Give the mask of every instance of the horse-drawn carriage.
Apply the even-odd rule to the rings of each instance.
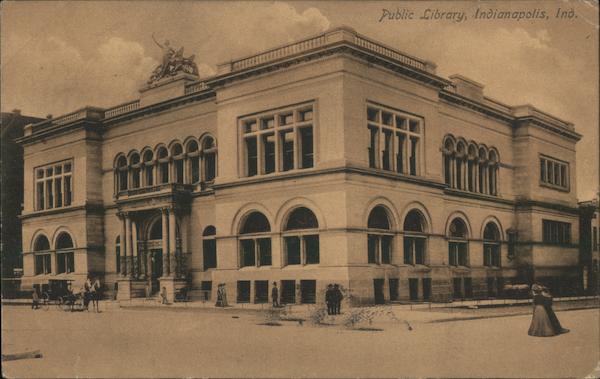
[[[40,304],[43,310],[48,310],[52,304],[65,311],[80,311],[86,309],[84,294],[78,292],[74,292],[71,285],[74,280],[60,279],[50,279],[46,285],[42,287],[41,301]]]

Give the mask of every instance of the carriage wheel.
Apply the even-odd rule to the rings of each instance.
[[[50,297],[48,293],[46,292],[44,292],[42,296],[42,301],[40,305],[42,309],[46,311],[49,310],[50,302]]]
[[[70,305],[68,299],[65,297],[60,297],[58,300],[58,306],[64,311],[69,311],[70,309]]]

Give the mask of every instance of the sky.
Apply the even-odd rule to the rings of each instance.
[[[214,75],[217,64],[343,25],[350,26],[358,32],[412,55],[435,62],[438,74],[445,77],[458,73],[483,84],[485,95],[509,105],[531,104],[544,111],[575,124],[576,131],[584,136],[577,146],[577,193],[579,200],[593,199],[600,188],[598,169],[599,154],[598,71],[598,1],[548,1],[408,1],[364,2],[352,1],[228,2],[206,1],[65,2],[5,1],[1,3],[0,49],[1,108],[3,113],[18,108],[23,114],[44,117],[48,114],[61,115],[87,105],[107,107],[138,98],[138,91],[161,58],[161,51],[153,42],[153,36],[162,43],[167,38],[175,47],[184,46],[186,55],[195,54],[201,77]],[[500,20],[498,14],[509,10],[517,18]],[[496,13],[496,18],[476,19],[475,14]],[[518,19],[519,12],[523,12],[529,19]],[[412,19],[398,17],[412,12]]]

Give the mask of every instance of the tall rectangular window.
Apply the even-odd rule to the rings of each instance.
[[[58,208],[71,205],[72,181],[72,161],[65,161],[39,168],[34,169],[35,177],[35,189],[34,194],[35,200],[34,202],[36,210]]]
[[[280,133],[281,139],[281,145],[283,146],[282,153],[282,161],[283,159],[282,171],[286,171],[294,169],[294,138],[292,130],[288,130]]]
[[[291,237],[285,237],[284,241],[286,245],[287,259],[287,265],[301,264],[301,254],[300,237],[293,236]]]
[[[387,171],[393,171],[414,176],[419,175],[419,142],[422,137],[423,129],[423,118],[385,107],[373,104],[369,104],[367,108],[367,124],[370,139],[368,151],[369,168],[380,168]]]
[[[240,244],[241,248],[240,265],[242,267],[251,266],[255,266],[255,244],[253,239],[243,239]]]
[[[300,129],[301,152],[301,168],[308,168],[313,167],[314,163],[313,140],[313,134],[312,127],[306,127]]]
[[[256,175],[258,171],[257,168],[257,148],[256,137],[245,138],[246,146],[246,154],[247,176],[251,177]]]
[[[314,143],[314,117],[312,105],[301,105],[290,108],[286,108],[262,114],[244,117],[241,121],[241,132],[245,145],[244,163],[246,168],[245,176],[261,175],[313,167],[315,159]]]
[[[259,264],[261,266],[267,266],[272,264],[271,249],[271,238],[262,238],[258,240],[258,246],[259,252],[258,250]]]
[[[263,160],[264,164],[263,171],[266,175],[275,171],[275,134],[266,134],[262,136],[263,150],[264,157]]]
[[[599,249],[598,232],[598,228],[594,226],[592,229],[592,247],[593,251],[598,251]]]

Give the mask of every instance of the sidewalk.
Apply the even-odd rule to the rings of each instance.
[[[492,299],[488,300],[468,300],[449,303],[414,303],[404,304],[394,303],[382,305],[350,308],[342,307],[343,314],[335,317],[325,316],[329,323],[340,324],[352,314],[377,313],[373,320],[382,321],[390,320],[389,311],[400,320],[412,323],[430,323],[503,317],[531,314],[530,304],[532,299]],[[105,300],[100,302],[100,312],[110,312],[122,310],[141,310],[186,311],[204,311],[214,313],[225,313],[234,316],[238,314],[251,314],[262,316],[274,311],[270,303],[259,304],[241,303],[234,303],[225,308],[215,307],[212,301],[177,302],[164,305],[156,298],[138,298],[125,301]],[[277,308],[275,312],[282,321],[298,320],[309,321],[323,305],[316,304],[294,304]],[[579,309],[600,308],[599,296],[579,296],[575,297],[554,298],[554,305],[555,311],[562,311]],[[27,299],[2,299],[2,306],[11,305],[30,306],[31,300]],[[49,310],[58,310],[57,305],[50,305]]]

